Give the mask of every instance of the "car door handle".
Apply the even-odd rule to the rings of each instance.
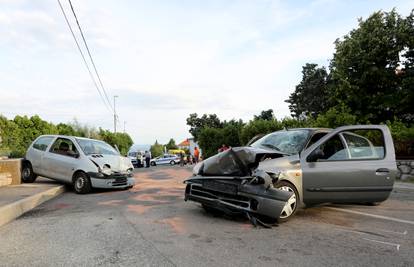
[[[376,175],[385,175],[389,174],[389,169],[387,168],[380,168],[376,170]]]

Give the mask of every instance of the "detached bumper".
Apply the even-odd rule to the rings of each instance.
[[[257,184],[243,183],[243,179],[229,179],[206,177],[207,178],[191,179],[186,181],[187,184],[185,194],[185,200],[191,200],[223,211],[229,213],[249,213],[261,215],[276,219],[279,218],[281,212],[285,204],[291,196],[292,193],[269,187],[263,184]]]
[[[131,187],[135,185],[135,180],[133,176],[125,175],[111,175],[107,176],[107,175],[102,176],[102,174],[100,173],[88,173],[91,181],[92,187],[97,188],[122,188]]]

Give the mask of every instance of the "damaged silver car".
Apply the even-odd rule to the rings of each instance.
[[[245,147],[237,147],[218,154],[207,159],[195,166],[193,176],[186,180],[185,200],[191,200],[201,203],[205,209],[216,209],[231,213],[245,213],[249,216],[263,216],[285,222],[295,213],[298,207],[330,202],[337,203],[377,203],[386,200],[392,190],[397,171],[393,141],[388,127],[384,125],[358,125],[340,127],[336,129],[303,128],[278,131],[264,136]]]
[[[130,159],[120,155],[118,151],[103,141],[85,138],[71,136],[55,135],[44,135],[37,138],[29,147],[22,165],[22,182],[34,182],[38,175],[66,183],[72,184],[77,193],[86,193],[90,192],[92,188],[132,188],[135,182],[133,175],[133,166]]]

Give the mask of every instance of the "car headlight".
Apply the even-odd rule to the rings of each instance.
[[[110,166],[108,164],[104,164],[102,169],[101,172],[106,175],[111,175],[112,173]]]
[[[132,177],[133,175],[133,169],[131,168],[130,167],[127,171],[127,175],[128,177]]]

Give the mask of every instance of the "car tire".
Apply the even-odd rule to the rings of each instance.
[[[24,162],[22,166],[21,175],[21,181],[24,183],[32,183],[36,180],[37,176],[33,171],[33,170],[32,166],[30,162]]]
[[[156,163],[155,162],[151,162],[150,165],[152,166],[156,166]]]
[[[298,208],[299,202],[299,195],[297,190],[295,186],[292,184],[286,181],[280,181],[275,184],[274,187],[281,190],[291,192],[294,194],[292,196],[285,205],[278,219],[279,222],[285,222],[289,220],[296,212]]]
[[[76,193],[81,194],[85,194],[90,192],[92,188],[91,184],[90,179],[84,172],[80,172],[76,173],[73,179],[73,186]]]
[[[176,164],[175,161],[172,160],[170,163],[170,165],[175,165]]]

